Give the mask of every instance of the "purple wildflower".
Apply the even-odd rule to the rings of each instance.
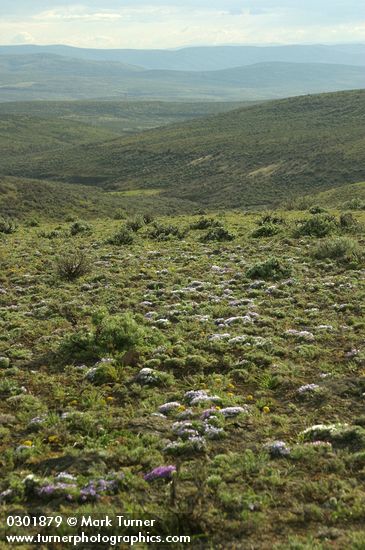
[[[171,479],[173,473],[176,472],[176,467],[172,465],[168,465],[170,466],[161,466],[156,468],[150,472],[144,475],[144,480],[149,482],[154,480],[157,479]]]

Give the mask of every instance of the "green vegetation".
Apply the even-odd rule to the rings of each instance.
[[[65,106],[46,106],[44,117],[13,112],[1,118],[0,153],[0,518],[31,510],[41,514],[86,515],[132,513],[136,517],[160,518],[151,534],[190,534],[194,548],[312,549],[363,548],[365,439],[364,256],[365,233],[364,186],[364,169],[364,91],[355,91],[277,101],[123,137],[102,128],[65,120]],[[123,112],[113,105],[116,118],[124,116]],[[90,117],[98,116],[94,105]]]
[[[10,102],[0,103],[0,115],[18,115],[44,118],[49,119],[60,119],[105,128],[120,135],[127,135],[157,127],[224,112],[244,105],[244,103],[226,102],[227,103],[215,102],[184,103],[153,101],[90,101],[48,101]]]
[[[179,203],[179,211],[191,211],[199,207],[242,207],[254,209],[273,206],[309,193],[313,194],[332,188],[364,179],[365,152],[363,132],[365,107],[365,91],[353,91],[287,99],[244,108],[196,121],[149,131],[127,138],[120,138],[53,149],[42,152],[24,154],[22,147],[0,158],[0,172],[7,175],[35,178],[98,186],[109,191],[125,191],[146,189],[161,190],[160,195],[142,198],[153,204],[157,197],[163,202],[171,200]],[[318,203],[317,195],[309,206]],[[128,197],[137,203],[137,197]]]
[[[364,286],[364,211],[354,211],[351,225],[343,223],[343,212],[311,212],[234,213],[165,217],[126,217],[122,224],[134,239],[126,245],[110,244],[110,236],[120,233],[121,221],[94,217],[92,224],[82,221],[19,223],[14,232],[0,234],[1,273],[0,278],[0,472],[1,516],[20,510],[36,509],[46,514],[119,514],[121,510],[162,518],[157,528],[160,534],[178,532],[192,535],[196,548],[239,548],[244,537],[245,545],[260,548],[327,548],[323,541],[336,535],[337,548],[353,548],[353,541],[363,540],[365,504],[362,490],[365,444],[363,397],[365,391],[363,322]],[[325,215],[335,221],[335,235],[323,238],[315,233],[297,235],[298,221],[304,228]],[[206,233],[223,229],[233,238],[222,242],[205,238]],[[252,234],[261,227],[278,227],[280,232],[258,238]],[[159,480],[154,468],[165,467]]]

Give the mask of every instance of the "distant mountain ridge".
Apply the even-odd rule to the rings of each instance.
[[[115,61],[105,61],[85,60],[57,55],[53,53],[35,53],[26,55],[0,55],[0,101],[61,100],[86,99],[132,99],[180,101],[206,100],[211,101],[238,101],[272,99],[306,94],[365,88],[365,67],[361,66],[317,63],[265,62],[225,69],[210,71],[201,71],[153,70]]]
[[[29,45],[0,46],[0,55],[27,55],[39,53],[54,54],[79,59],[94,61],[120,62],[154,70],[176,70],[195,71],[218,70],[265,62],[314,63],[339,64],[365,66],[365,44],[341,44],[337,45],[295,45],[273,46],[210,46],[190,47],[173,50],[106,49],[99,49],[79,48],[62,45],[51,45],[47,46]]]

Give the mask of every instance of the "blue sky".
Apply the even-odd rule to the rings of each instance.
[[[71,0],[0,0],[0,43],[5,44],[28,43],[48,44],[61,43],[86,47],[174,48],[187,45],[208,44],[265,44],[365,42],[365,0],[174,0],[88,0],[76,2]]]

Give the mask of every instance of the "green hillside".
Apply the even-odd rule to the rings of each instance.
[[[23,178],[0,176],[0,217],[19,219],[33,219],[45,221],[63,221],[69,219],[83,218],[81,219],[112,218],[123,219],[129,216],[144,214],[177,214],[183,212],[193,212],[197,210],[197,205],[188,201],[145,191],[129,192],[107,192],[94,186],[76,185]]]
[[[0,55],[0,101],[57,100],[106,98],[117,99],[161,99],[173,101],[213,100],[218,101],[235,101],[279,98],[303,94],[335,91],[365,87],[365,74],[363,66],[317,63],[286,63],[276,62],[262,63],[216,71],[196,71],[148,70],[118,62],[75,59],[51,54],[34,54],[32,55]]]
[[[290,198],[320,191],[365,179],[365,91],[348,92],[293,98],[244,108],[201,120],[149,131],[129,138],[120,138],[95,144],[85,144],[37,155],[2,157],[0,167],[1,173],[11,175],[24,175],[35,178],[59,180],[74,183],[99,184],[110,190],[144,189],[158,189],[163,195],[195,202],[208,207],[244,207],[253,208],[274,205]]]
[[[28,154],[35,155],[42,151],[77,145],[84,143],[99,142],[112,139],[115,135],[112,131],[97,128],[93,128],[89,126],[75,122],[44,118],[27,115],[14,115],[0,113],[0,154],[3,161],[10,159],[15,155],[21,158]]]
[[[45,118],[60,118],[66,121],[72,121],[107,128],[121,135],[133,133],[143,130],[166,125],[230,110],[243,105],[242,103],[226,102],[199,102],[195,103],[185,102],[181,103],[153,101],[89,101],[45,101],[23,102],[8,102],[0,103],[0,116],[11,114],[33,116]]]
[[[298,203],[300,206],[300,202],[310,204],[317,204],[324,207],[335,208],[350,208],[354,210],[365,210],[365,182],[360,182],[337,187],[314,195],[306,196],[299,200]]]

